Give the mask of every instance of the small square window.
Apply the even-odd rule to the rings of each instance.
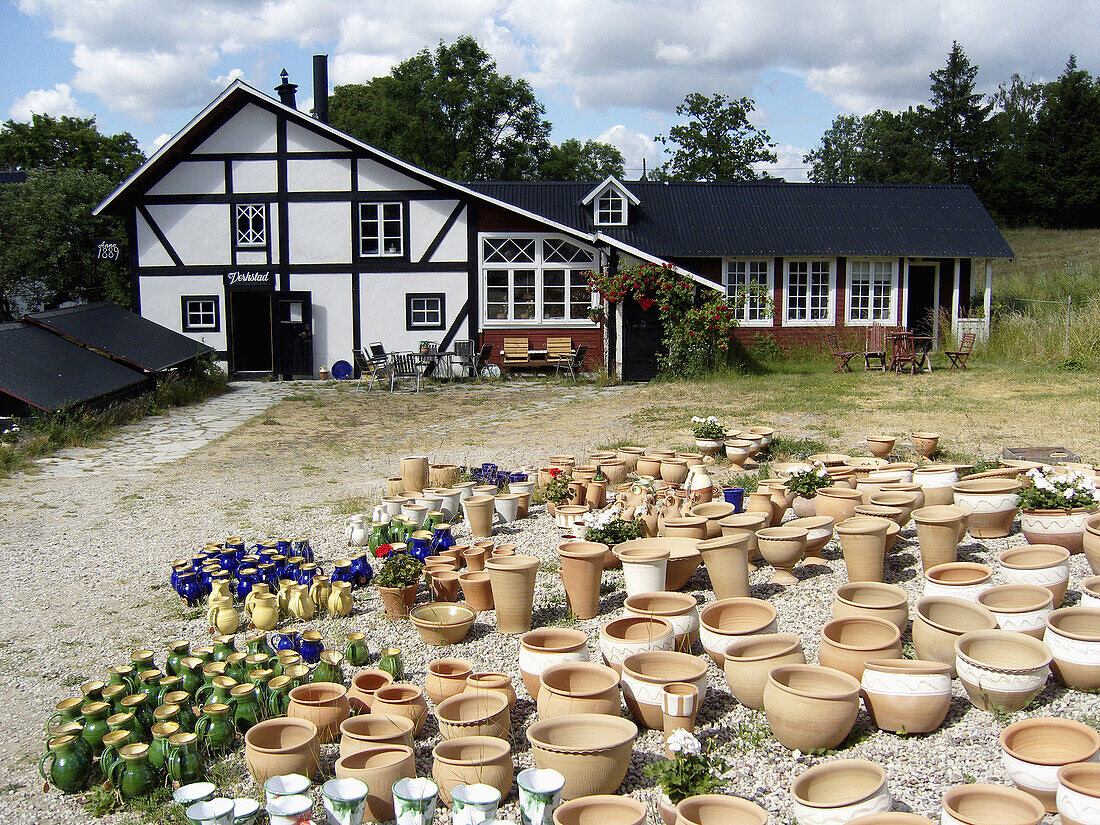
[[[219,300],[217,296],[185,296],[181,298],[182,308],[182,331],[193,331],[216,332],[220,330],[219,305]]]
[[[407,330],[424,329],[442,330],[446,327],[445,308],[445,295],[440,293],[434,294],[410,294],[406,294],[406,326]]]
[[[360,224],[360,255],[366,257],[376,256],[395,257],[403,255],[403,223],[401,203],[362,203],[359,208]]]
[[[609,187],[597,198],[595,221],[596,225],[621,225],[625,224],[626,205],[623,196],[613,187]]]

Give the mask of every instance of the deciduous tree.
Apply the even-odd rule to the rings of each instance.
[[[570,138],[557,145],[551,146],[539,169],[540,177],[546,180],[579,181],[601,181],[611,175],[621,178],[624,173],[625,160],[621,152],[612,145],[592,140],[582,141]]]
[[[749,115],[755,110],[754,102],[746,97],[735,99],[722,94],[715,94],[710,97],[697,93],[690,93],[676,109],[676,114],[688,120],[670,128],[668,135],[656,137],[666,148],[671,157],[660,169],[656,176],[672,180],[701,181],[723,181],[752,180],[761,177],[752,166],[759,162],[776,162],[778,157],[770,148],[775,145],[766,131],[758,129],[749,122]]]
[[[9,120],[0,129],[0,167],[20,170],[69,168],[101,173],[117,183],[136,169],[143,161],[144,157],[132,135],[126,132],[111,136],[99,133],[94,117],[88,119],[65,116],[56,119],[49,115],[33,114],[31,122],[25,123]]]

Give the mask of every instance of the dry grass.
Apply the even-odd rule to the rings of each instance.
[[[1017,259],[995,261],[993,266],[994,296],[999,299],[1028,298],[1064,301],[1071,294],[1075,302],[1088,300],[1100,292],[1100,280],[1097,276],[1100,264],[1100,229],[1058,230],[1028,228],[1003,232]],[[975,291],[981,285],[975,282]]]

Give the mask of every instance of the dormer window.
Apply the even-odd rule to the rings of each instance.
[[[626,201],[615,188],[609,187],[597,198],[595,221],[596,225],[625,225]]]

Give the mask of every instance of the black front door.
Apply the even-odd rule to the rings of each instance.
[[[230,308],[230,332],[231,338],[229,357],[231,372],[262,372],[271,373],[273,369],[272,293],[265,291],[234,290],[227,292]]]
[[[910,264],[908,270],[908,296],[907,309],[908,327],[916,336],[931,336],[933,332],[933,315],[937,308],[935,286],[937,267],[929,265]]]
[[[314,373],[312,339],[312,308],[310,292],[292,292],[275,293],[278,324],[277,347],[278,356],[276,371],[287,379],[299,377],[312,377]]]
[[[645,311],[633,298],[627,298],[623,305],[623,344],[622,381],[648,381],[656,376],[658,371],[658,353],[663,337],[663,329],[658,308],[655,304]]]

